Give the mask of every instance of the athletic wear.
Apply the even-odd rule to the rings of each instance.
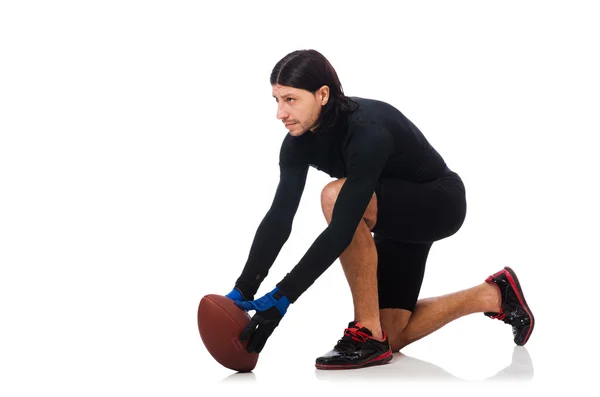
[[[466,213],[465,188],[458,175],[448,169],[441,177],[430,182],[420,183],[390,178],[382,178],[376,191],[378,207],[377,223],[372,230],[378,255],[378,265],[377,270],[378,280],[379,308],[398,308],[413,311],[418,298],[424,275],[427,258],[433,242],[452,235],[462,226]]]
[[[322,356],[316,359],[316,368],[321,369],[351,369],[384,364],[392,360],[393,356],[388,340],[387,335],[383,331],[384,340],[380,341],[373,338],[370,330],[364,327],[359,322],[351,322],[344,332],[344,336],[339,340],[334,349]]]
[[[376,190],[378,209],[377,222],[372,232],[381,237],[409,243],[432,243],[452,235],[458,231],[462,225],[466,214],[465,188],[462,181],[458,175],[446,167],[438,178],[427,182],[415,182],[396,178],[382,177],[378,183]]]
[[[497,285],[500,291],[502,299],[501,308],[500,312],[485,312],[484,315],[494,319],[503,320],[506,324],[511,324],[515,343],[520,346],[524,345],[530,337],[534,327],[534,318],[532,313],[525,300],[520,284],[514,271],[509,267],[504,267],[504,269],[488,277],[485,281],[488,283]]]
[[[237,306],[246,311],[255,310],[256,312],[240,335],[240,340],[243,341],[249,339],[249,343],[247,349],[249,353],[255,352],[260,353],[265,345],[266,342],[285,315],[290,304],[289,300],[276,288],[269,293],[258,299],[250,302],[244,301],[234,301]]]
[[[377,238],[414,243],[430,243],[453,234],[462,224],[466,209],[463,186],[458,175],[450,170],[442,158],[413,123],[394,107],[382,101],[357,97],[350,97],[359,107],[343,115],[337,127],[326,130],[307,131],[301,136],[286,135],[282,142],[279,161],[280,179],[271,207],[258,227],[246,264],[235,285],[247,295],[254,295],[290,235],[293,221],[304,189],[309,167],[322,171],[335,178],[347,178],[336,200],[331,222],[319,236],[294,268],[276,285],[293,303],[340,256],[352,241],[355,232],[374,193],[378,200],[378,220],[373,232]],[[417,260],[424,265],[424,257]],[[421,268],[415,274],[423,273]]]
[[[238,288],[233,288],[231,292],[230,292],[226,295],[225,296],[235,301],[251,301],[255,298],[251,295],[250,298],[246,298]]]
[[[383,238],[375,234],[374,239],[378,257],[377,275],[378,289],[378,301],[380,309],[391,308],[397,308],[414,311],[423,281],[427,259],[432,243],[407,243],[387,238]]]

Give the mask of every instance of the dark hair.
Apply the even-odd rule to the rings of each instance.
[[[276,64],[271,73],[270,80],[271,85],[277,84],[306,90],[314,94],[323,86],[327,85],[330,90],[328,103],[324,105],[317,121],[318,126],[317,130],[335,128],[341,120],[344,113],[354,111],[358,105],[344,94],[340,81],[334,68],[322,54],[315,50],[299,50],[289,53]],[[356,104],[356,107],[352,108],[352,103]]]

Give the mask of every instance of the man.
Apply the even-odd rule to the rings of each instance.
[[[453,172],[416,126],[394,107],[379,100],[345,96],[335,70],[323,55],[311,49],[291,52],[276,64],[270,78],[273,96],[278,104],[277,116],[289,131],[283,140],[280,153],[280,181],[271,207],[259,226],[243,271],[228,296],[242,309],[257,311],[240,337],[249,340],[248,351],[260,351],[289,308],[338,257],[352,292],[355,316],[334,348],[315,361],[318,369],[358,368],[390,362],[393,353],[464,315],[481,312],[489,317],[502,320],[512,326],[516,345],[524,345],[530,337],[535,322],[514,272],[508,267],[490,276],[476,287],[439,297],[418,300],[428,254],[433,242],[451,236],[459,230],[466,216],[465,188],[458,174]],[[291,228],[304,188],[308,171],[311,166],[337,179],[324,187],[321,197],[323,212],[328,224],[296,266],[268,294],[254,301],[254,296],[291,232]]]

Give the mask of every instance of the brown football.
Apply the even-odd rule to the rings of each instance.
[[[253,370],[256,366],[259,354],[246,352],[248,341],[240,341],[239,336],[250,320],[249,314],[235,305],[234,301],[222,295],[214,294],[207,294],[201,300],[198,309],[198,326],[201,338],[205,346],[214,359],[222,365],[230,369],[241,372],[248,372]]]

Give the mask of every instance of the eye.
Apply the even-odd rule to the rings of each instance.
[[[292,98],[286,98],[290,101],[295,100]]]

